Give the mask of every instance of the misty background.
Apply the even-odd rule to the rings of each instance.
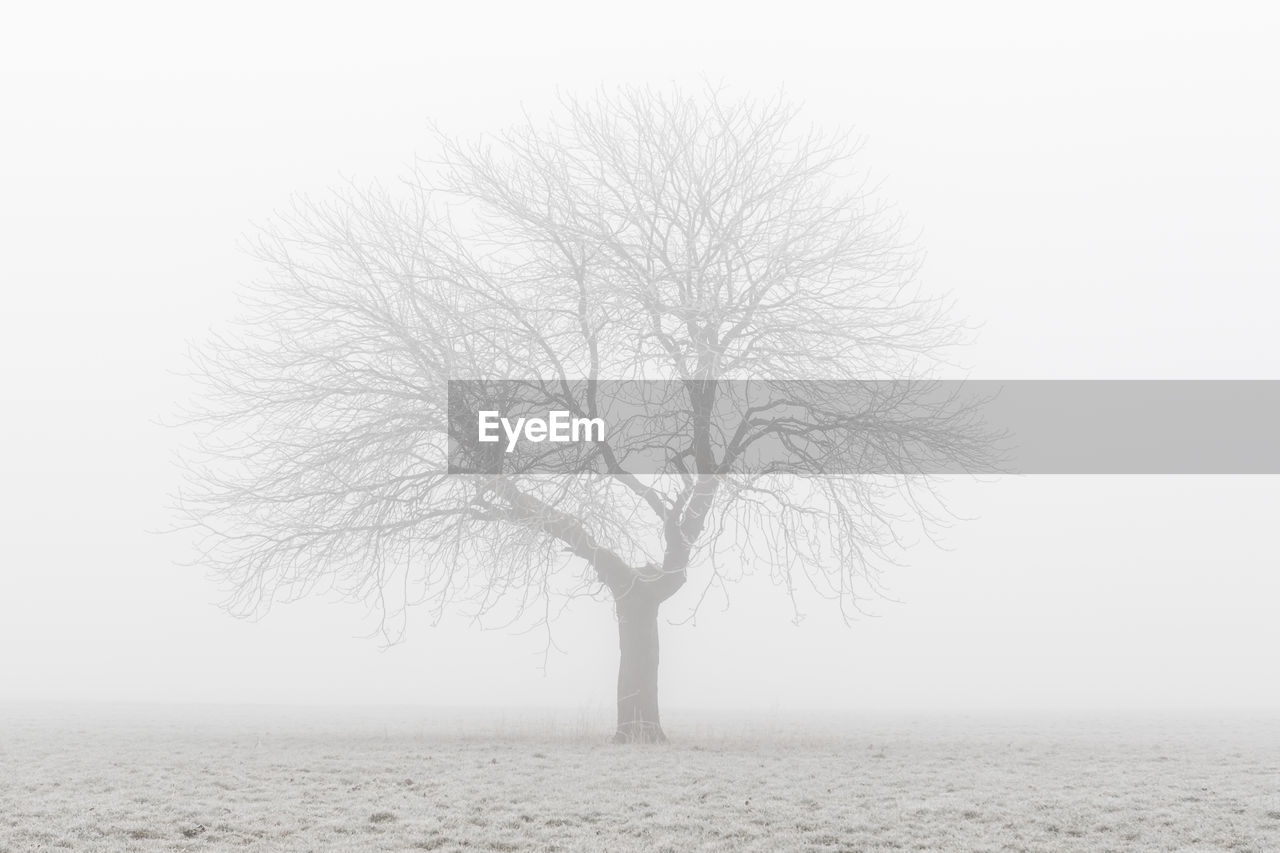
[[[785,17],[741,9],[581,4],[556,13],[488,4],[477,9],[361,9],[358,17],[314,8],[221,7],[216,18],[179,17],[169,8],[19,10],[0,36],[0,285],[0,519],[6,556],[0,574],[0,700],[18,699],[611,707],[617,633],[608,603],[581,601],[556,624],[544,674],[545,632],[478,631],[460,614],[433,628],[425,612],[412,614],[407,642],[383,650],[365,608],[317,598],[275,609],[263,622],[239,622],[218,611],[219,591],[196,570],[174,564],[190,554],[185,537],[152,533],[173,524],[166,495],[180,484],[170,456],[180,436],[159,424],[191,390],[181,376],[187,343],[223,323],[235,307],[236,286],[258,274],[238,240],[300,191],[318,195],[344,180],[393,182],[426,140],[427,121],[467,136],[547,111],[560,90],[582,92],[620,82],[723,82],[732,91],[789,91],[816,124],[851,125],[868,136],[862,159],[928,252],[923,284],[955,294],[958,312],[981,326],[962,374],[975,378],[1280,378],[1275,332],[1280,268],[1279,64],[1260,11],[1217,7],[1211,17],[1077,7],[1056,21],[1014,7],[790,6]],[[786,598],[763,577],[709,596],[694,625],[664,626],[663,704],[676,708],[1276,708],[1280,562],[1272,545],[1280,481],[1269,477],[1033,477],[950,483],[945,491],[963,520],[945,535],[946,550],[923,543],[883,575],[890,596],[846,628],[826,601],[801,599],[808,618],[796,628]],[[674,618],[702,589],[696,575],[663,613]]]

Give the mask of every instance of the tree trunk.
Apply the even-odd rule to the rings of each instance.
[[[659,603],[655,597],[646,595],[642,587],[637,586],[616,599],[619,630],[620,652],[617,704],[617,730],[613,739],[614,743],[663,743],[667,740],[660,723],[657,688],[659,649],[657,616]]]

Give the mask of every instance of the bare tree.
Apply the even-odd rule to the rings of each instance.
[[[817,399],[798,400],[809,421],[761,408],[731,437],[718,436],[708,414],[725,379],[849,379],[904,375],[956,337],[939,302],[921,296],[913,282],[918,255],[856,173],[851,137],[797,128],[797,110],[784,99],[733,101],[714,90],[696,94],[630,89],[585,101],[565,99],[559,116],[471,144],[438,134],[434,156],[394,189],[349,187],[320,201],[305,200],[261,233],[255,245],[266,271],[238,324],[194,356],[205,389],[198,420],[203,426],[183,509],[202,532],[201,559],[228,583],[230,608],[247,614],[324,587],[377,604],[387,634],[398,637],[408,605],[547,620],[565,597],[606,593],[616,607],[620,646],[617,740],[663,741],[657,698],[659,607],[695,576],[701,592],[753,569],[766,571],[793,596],[806,583],[847,610],[875,590],[875,567],[893,540],[898,509],[918,508],[909,476],[818,476],[824,456],[848,452],[854,433],[909,475],[914,447],[964,459],[978,450],[952,423],[859,418]],[[666,439],[667,469],[651,476],[625,472],[602,446],[600,467],[580,473],[449,474],[447,381],[492,378],[535,380],[566,388],[583,379],[667,379],[684,392],[690,427]],[[801,437],[801,470],[736,465],[752,441]],[[590,381],[572,394],[574,408],[593,409]]]

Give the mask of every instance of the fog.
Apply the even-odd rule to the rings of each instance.
[[[73,11],[24,9],[0,37],[4,87],[0,126],[3,306],[0,310],[0,442],[5,566],[0,572],[0,699],[97,699],[118,701],[611,706],[618,640],[608,600],[577,602],[551,633],[477,629],[461,613],[435,627],[415,612],[405,642],[385,649],[365,608],[320,598],[277,608],[260,622],[239,621],[218,610],[219,590],[197,569],[168,509],[177,431],[162,425],[191,390],[181,372],[187,347],[234,312],[236,287],[258,273],[241,239],[297,193],[317,194],[345,180],[394,182],[426,140],[429,121],[460,135],[493,129],[550,108],[558,90],[584,92],[621,82],[723,83],[732,92],[787,90],[818,125],[851,125],[867,137],[862,161],[929,251],[922,282],[951,294],[978,331],[957,372],[977,378],[1280,378],[1275,332],[1280,268],[1280,122],[1276,110],[1280,63],[1257,16],[1215,10],[1212,20],[1164,10],[1159,20],[1102,7],[1023,22],[1019,8],[791,7],[786,17],[646,3],[640,16],[597,3],[550,15],[531,7],[362,10],[359,19],[302,6],[289,13],[228,6],[206,21],[162,7],[108,10],[87,5]],[[845,626],[826,601],[803,599],[799,625],[786,598],[763,577],[709,596],[693,623],[663,626],[662,698],[669,708],[1273,708],[1280,704],[1277,560],[1271,543],[1280,484],[1275,477],[991,477],[944,487],[960,517],[941,544],[921,543],[883,573],[889,595]],[[663,614],[678,620],[703,588],[696,575]]]

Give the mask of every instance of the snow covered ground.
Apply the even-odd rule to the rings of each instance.
[[[666,713],[669,747],[608,746],[608,712],[486,711],[412,709],[314,710],[271,708],[7,704],[0,707],[0,851],[335,851],[964,850],[1280,850],[1280,716],[1274,715],[814,715]]]

